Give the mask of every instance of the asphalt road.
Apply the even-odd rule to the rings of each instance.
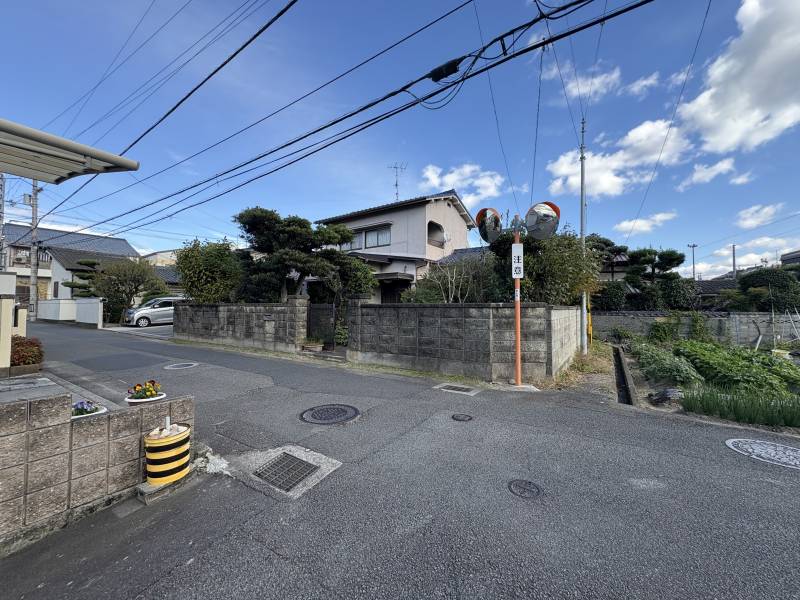
[[[163,380],[166,392],[196,394],[198,437],[235,463],[256,462],[263,451],[292,442],[342,462],[342,466],[296,500],[285,500],[247,479],[206,475],[156,505],[141,508],[131,501],[89,517],[0,562],[4,598],[481,598],[673,598],[778,599],[800,598],[800,471],[756,461],[727,449],[725,439],[748,436],[800,446],[795,439],[657,414],[569,392],[521,393],[484,390],[472,398],[432,389],[433,381],[244,355],[114,333],[40,324],[29,329],[44,341],[50,369],[106,397],[119,399],[130,382],[153,377]],[[297,419],[304,409],[329,402],[352,404],[362,411],[360,419],[342,426],[313,426]],[[543,494],[530,500],[511,495],[507,486],[515,478],[535,481]],[[197,362],[199,366],[173,372],[162,367],[176,362]],[[470,422],[453,421],[455,412],[473,415]]]

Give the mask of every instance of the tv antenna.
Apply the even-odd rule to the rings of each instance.
[[[395,162],[394,164],[386,167],[395,171],[395,185],[394,183],[395,191],[396,201],[399,201],[399,178],[401,173],[405,171],[407,167],[407,163],[401,163]]]

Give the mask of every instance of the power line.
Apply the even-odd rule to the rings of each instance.
[[[538,150],[539,128],[540,113],[541,91],[544,53],[545,49],[543,48],[540,55],[538,74],[538,82],[537,93],[536,112],[533,149],[532,164],[530,191],[530,203],[532,206],[534,199],[534,189],[537,158]]]
[[[110,117],[117,112],[151,90],[166,83],[168,76],[166,76],[157,83],[152,86],[146,87],[151,82],[172,65],[220,27],[248,4],[253,4],[256,0],[246,0],[230,13],[218,22],[210,29],[174,58],[137,87],[130,93],[82,130],[76,134],[76,138],[82,135]],[[201,52],[198,52],[185,62],[177,69],[173,73],[186,65]],[[221,37],[217,36],[210,43],[203,47],[203,51],[212,43]],[[235,20],[240,17],[234,17]]]
[[[397,41],[330,79],[268,114],[192,154],[146,177],[138,179],[137,182],[128,185],[84,203],[68,208],[61,212],[88,205],[107,198],[166,172],[226,142],[271,118],[336,82],[419,34],[470,4],[474,0],[466,0],[454,8]]]
[[[241,45],[221,63],[188,92],[165,113],[134,140],[119,154],[123,155],[136,145],[147,135],[157,127],[174,112],[198,90],[223,68],[228,64],[288,11],[299,0],[290,0],[287,4],[275,15],[263,25],[246,41]],[[97,177],[97,174],[91,177],[73,192],[63,201],[59,203],[52,209],[41,218],[43,218],[47,216],[82,189]]]
[[[172,217],[184,211],[230,193],[251,183],[298,162],[332,145],[340,142],[362,131],[439,95],[471,78],[478,76],[511,60],[600,23],[602,19],[591,19],[582,24],[566,30],[540,42],[503,56],[495,62],[465,73],[462,78],[448,83],[419,98],[397,107],[332,136],[334,138],[323,144],[316,142],[308,147],[316,146],[298,157],[225,190],[151,221],[128,227],[127,231],[140,228]],[[444,65],[392,92],[313,131],[277,148],[280,149],[297,141],[372,107],[379,102],[397,95],[412,85],[426,78],[436,79],[444,67],[453,65],[453,60]],[[610,20],[652,2],[654,0],[636,0],[613,11],[604,18]],[[497,37],[480,50],[478,57],[488,47],[524,27],[528,28],[541,19],[537,18]],[[567,4],[558,11],[581,2],[577,1]],[[459,62],[463,61],[463,57],[455,60]],[[173,206],[185,200],[176,201]],[[278,150],[273,148],[268,154]],[[299,152],[295,151],[286,156]]]
[[[503,143],[501,130],[493,87],[491,76],[487,70],[486,74],[490,95],[491,102],[498,142],[515,205],[518,213],[521,213],[517,198],[515,189],[511,175],[507,158]],[[473,4],[481,46],[485,45],[477,5],[477,0]]]
[[[91,89],[76,113],[73,116],[66,128],[62,131],[62,136],[65,136],[82,112],[102,82],[109,71],[113,66],[132,38],[152,8],[156,0],[152,0],[129,34],[122,45],[117,52],[102,74],[99,81]]]
[[[708,0],[700,28],[682,84],[674,105],[671,118],[666,133],[643,196],[634,219],[625,240],[626,245],[638,221],[655,177],[670,133],[673,127],[678,109],[683,96],[698,49],[711,7],[712,0]]]
[[[193,0],[188,0],[180,7],[159,27],[147,38],[142,42],[115,67],[98,82],[95,87],[85,93],[74,101],[57,115],[44,124],[41,128],[44,129],[58,119],[84,99],[88,94],[92,93],[95,88],[112,75],[136,54],[182,12]]]

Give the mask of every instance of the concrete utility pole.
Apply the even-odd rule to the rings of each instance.
[[[688,244],[688,247],[691,248],[692,254],[692,268],[693,280],[697,280],[696,276],[695,265],[695,249],[698,245],[694,243],[690,244]]]
[[[5,238],[3,230],[4,226],[5,187],[5,177],[3,173],[0,173],[0,271],[6,270],[7,265],[5,243]]]
[[[585,194],[585,117],[581,122],[580,166],[581,170],[580,207],[580,241],[583,254],[585,256],[586,207]],[[587,311],[588,299],[588,294],[585,290],[581,296],[581,310],[580,319],[581,337],[580,341],[581,345],[581,355],[588,355],[588,317]]]
[[[736,255],[736,244],[732,244],[732,257],[733,275],[733,279],[737,281],[737,276]]]
[[[32,213],[31,224],[30,289],[30,303],[29,320],[35,322],[38,310],[38,267],[39,267],[37,234],[38,220],[38,193],[40,190],[37,180],[32,180],[31,209]]]

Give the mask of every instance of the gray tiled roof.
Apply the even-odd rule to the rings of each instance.
[[[435,198],[450,197],[457,199],[459,211],[468,223],[468,228],[476,226],[474,220],[454,189],[450,189],[439,193],[422,196],[380,205],[343,214],[319,220],[315,223],[322,224],[330,224],[339,223],[359,217],[381,213],[418,204],[426,203]]]
[[[699,294],[704,295],[716,295],[720,294],[722,290],[731,289],[737,289],[738,287],[737,281],[732,278],[727,279],[717,279],[696,281],[695,284]]]
[[[59,247],[120,256],[128,256],[139,257],[138,253],[129,243],[126,239],[82,233],[75,233],[41,227],[37,227],[37,236],[39,244],[50,248]],[[12,246],[16,243],[23,246],[30,246],[30,226],[12,223],[5,223],[2,228],[7,244]]]
[[[75,249],[43,245],[54,259],[65,269],[71,271],[91,271],[94,270],[85,265],[81,265],[78,261],[89,260],[97,261],[102,264],[108,264],[129,259],[123,256]]]
[[[154,268],[157,276],[168,285],[180,285],[181,281],[181,278],[179,273],[174,265],[168,265],[164,266],[155,266]]]
[[[456,249],[450,254],[436,261],[440,264],[449,264],[468,257],[478,257],[487,252],[490,252],[489,248],[484,246],[485,247],[473,247]]]

